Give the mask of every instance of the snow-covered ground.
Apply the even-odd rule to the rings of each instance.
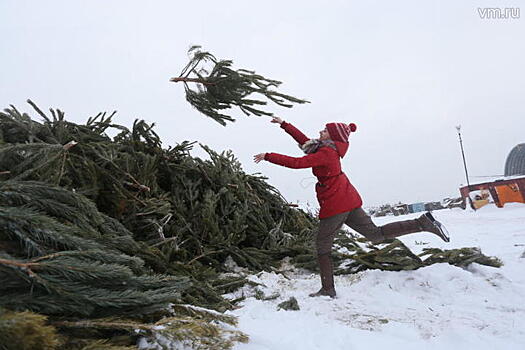
[[[266,295],[280,292],[280,298],[270,301],[263,301],[250,297],[244,300],[243,307],[231,313],[239,317],[239,328],[250,336],[250,343],[236,345],[235,350],[345,349],[425,349],[525,349],[525,256],[525,204],[507,204],[503,209],[487,206],[475,212],[458,209],[435,211],[435,216],[446,225],[451,235],[451,243],[445,243],[429,233],[419,233],[403,237],[402,241],[416,253],[426,246],[446,249],[479,246],[484,254],[499,257],[504,263],[503,267],[495,268],[474,264],[465,269],[445,264],[437,264],[414,271],[391,272],[374,270],[365,271],[354,275],[336,276],[337,299],[308,297],[308,293],[319,289],[319,276],[290,268],[284,274],[264,273],[252,276],[252,280],[266,285],[262,289]],[[298,299],[300,311],[277,310],[277,304],[292,296]],[[414,217],[414,215],[395,217],[373,218],[377,224]]]

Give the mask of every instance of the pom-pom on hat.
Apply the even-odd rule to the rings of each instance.
[[[329,123],[325,125],[332,140],[341,142],[348,143],[348,139],[351,132],[356,132],[357,128],[356,124],[352,123],[348,124],[340,123]]]

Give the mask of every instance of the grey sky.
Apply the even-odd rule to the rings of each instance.
[[[459,195],[458,187],[464,177],[455,125],[461,124],[469,170],[473,176],[502,174],[506,156],[516,144],[525,142],[525,19],[481,19],[477,7],[520,7],[521,1],[263,1],[199,1],[194,3],[173,1],[38,1],[0,0],[0,103],[2,108],[12,104],[26,111],[32,111],[25,101],[29,97],[42,108],[60,107],[72,121],[83,121],[101,111],[119,110],[115,122],[129,126],[136,117],[155,123],[165,146],[186,140],[197,140],[217,150],[232,149],[248,173],[260,172],[292,202],[316,204],[313,177],[310,170],[291,170],[265,162],[253,164],[252,155],[262,152],[277,152],[294,156],[302,156],[294,141],[266,117],[247,117],[236,111],[237,122],[225,127],[200,114],[185,101],[183,87],[167,81],[177,75],[187,62],[186,52],[190,45],[199,44],[220,58],[234,59],[235,67],[253,69],[266,76],[284,81],[281,91],[310,100],[310,104],[287,109],[271,108],[313,138],[330,121],[355,122],[359,129],[352,135],[349,152],[342,162],[344,170],[363,197],[365,206],[397,201],[413,202],[435,200]]]

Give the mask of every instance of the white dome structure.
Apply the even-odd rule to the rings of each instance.
[[[505,165],[504,175],[506,176],[525,175],[525,143],[521,143],[523,144],[519,144],[512,149],[507,158]]]

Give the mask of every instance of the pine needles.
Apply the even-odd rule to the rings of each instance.
[[[274,90],[283,82],[267,78],[252,71],[243,69],[235,70],[231,68],[233,61],[229,60],[218,60],[211,53],[201,50],[201,46],[193,46],[189,49],[190,61],[182,71],[179,77],[171,78],[171,82],[183,82],[185,87],[186,99],[190,104],[200,112],[223,125],[228,121],[232,122],[236,120],[229,115],[224,114],[224,110],[237,106],[245,115],[272,116],[273,113],[261,109],[267,102],[250,96],[254,94],[262,95],[269,100],[282,107],[291,108],[293,103],[302,104],[309,102]],[[190,88],[190,83],[196,84],[197,90]],[[211,68],[205,65],[211,63]]]
[[[13,312],[0,308],[0,350],[54,350],[60,345],[61,341],[57,331],[54,327],[47,325],[45,316],[30,312]]]
[[[15,311],[30,310],[50,317],[49,323],[65,322],[59,327],[65,346],[75,349],[118,346],[127,347],[138,341],[139,337],[134,330],[118,328],[77,333],[69,322],[107,318],[140,324],[149,331],[141,335],[144,339],[167,338],[186,344],[186,339],[197,345],[202,337],[201,348],[230,348],[235,341],[246,341],[246,336],[229,327],[208,325],[208,321],[199,321],[206,312],[202,309],[188,313],[188,307],[172,307],[186,303],[223,311],[233,307],[221,295],[248,283],[244,277],[221,277],[224,262],[230,255],[242,266],[254,269],[267,269],[278,261],[272,257],[302,241],[303,233],[291,240],[282,240],[283,230],[301,233],[310,232],[316,221],[306,213],[290,208],[277,191],[266,183],[263,177],[245,174],[231,152],[216,153],[202,144],[211,159],[205,160],[189,156],[194,143],[185,142],[165,150],[150,124],[137,120],[131,129],[112,123],[113,115],[99,114],[82,126],[66,121],[63,111],[51,110],[52,117],[46,116],[34,103],[30,103],[45,121],[39,123],[12,107],[0,115],[0,305]],[[225,325],[235,323],[235,319],[209,311],[207,318]],[[168,318],[165,331],[147,326]],[[106,131],[114,127],[120,132],[113,138],[108,137]],[[113,334],[126,338],[124,342],[111,341]]]

